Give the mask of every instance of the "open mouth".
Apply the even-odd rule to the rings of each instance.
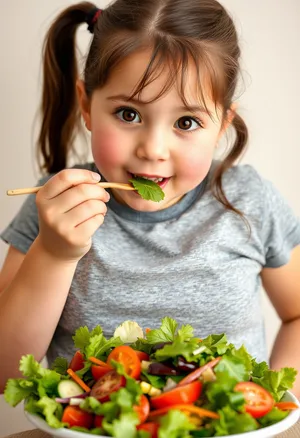
[[[171,178],[172,177],[166,177],[154,175],[136,174],[128,172],[130,179],[135,178],[143,178],[154,182],[160,186],[162,188],[164,188],[168,182]]]

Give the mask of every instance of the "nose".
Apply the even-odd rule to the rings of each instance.
[[[168,160],[170,156],[170,152],[168,144],[167,137],[162,130],[150,130],[144,131],[138,141],[136,152],[137,157],[141,159],[152,161],[164,161]]]

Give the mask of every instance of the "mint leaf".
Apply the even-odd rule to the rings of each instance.
[[[142,198],[146,200],[150,200],[155,202],[159,202],[164,199],[165,195],[163,191],[158,184],[153,181],[138,177],[129,180]]]

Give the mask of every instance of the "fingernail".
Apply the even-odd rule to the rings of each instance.
[[[95,172],[91,172],[93,180],[97,181],[99,182],[101,178],[100,174],[99,174]]]

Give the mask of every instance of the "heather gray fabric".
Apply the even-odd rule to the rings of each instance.
[[[209,175],[201,185],[187,195],[177,204],[163,211],[148,213],[138,212],[120,204],[111,198],[104,224],[95,233],[91,250],[79,263],[65,307],[48,352],[48,358],[51,363],[58,354],[69,357],[73,354],[71,337],[77,327],[85,325],[91,328],[98,324],[102,326],[106,335],[111,336],[116,326],[127,319],[135,320],[143,327],[158,327],[163,316],[173,317],[180,323],[190,323],[198,336],[204,337],[212,333],[226,333],[230,341],[238,346],[244,343],[250,352],[259,360],[268,360],[265,339],[264,323],[260,301],[260,272],[263,267],[280,267],[288,262],[292,248],[300,243],[300,226],[299,221],[271,183],[261,178],[251,166],[244,165],[231,168],[224,177],[224,186],[227,197],[239,209],[244,212],[251,226],[251,236],[242,220],[235,214],[226,210],[211,194],[208,183]],[[34,194],[26,200],[21,210],[1,236],[4,240],[25,254],[38,233],[38,221]],[[96,170],[93,165],[88,164],[82,167]],[[45,179],[38,182],[43,185]]]

